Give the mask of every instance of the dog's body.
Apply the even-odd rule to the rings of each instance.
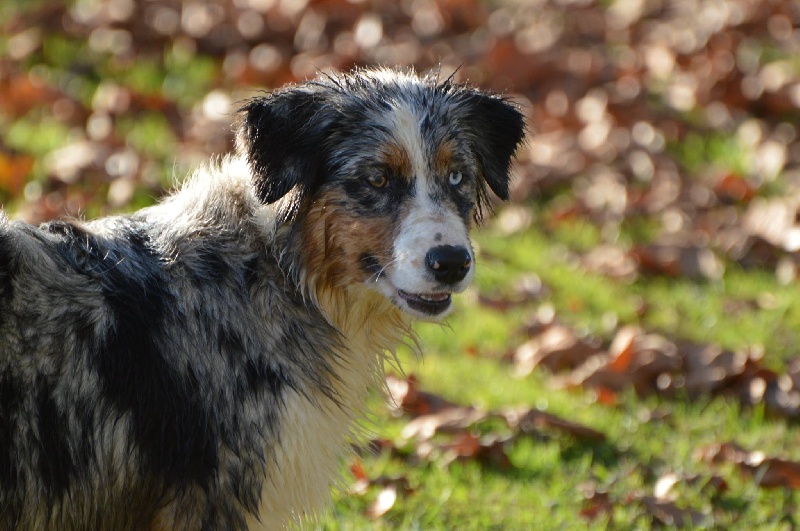
[[[450,310],[451,294],[464,290],[472,276],[474,259],[468,238],[470,222],[489,188],[504,199],[508,194],[508,163],[523,135],[521,115],[506,101],[454,84],[387,70],[329,77],[284,89],[245,104],[237,140],[239,153],[196,173],[183,188],[160,204],[128,216],[90,222],[56,221],[37,228],[0,217],[0,529],[272,529],[314,514],[328,499],[330,486],[368,392],[381,382],[383,355],[403,340],[413,318],[438,319]]]

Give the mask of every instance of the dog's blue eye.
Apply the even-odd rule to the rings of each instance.
[[[388,183],[388,179],[384,175],[380,174],[373,174],[368,176],[366,180],[372,187],[377,188],[381,188],[385,187]]]
[[[462,182],[463,176],[461,172],[456,171],[449,173],[449,177],[448,180],[451,186],[456,186]]]

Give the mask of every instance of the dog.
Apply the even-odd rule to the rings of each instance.
[[[390,69],[363,70],[325,75],[244,101],[236,127],[236,151],[194,172],[178,190],[159,203],[129,215],[91,221],[57,220],[35,227],[0,215],[0,530],[276,529],[309,521],[323,511],[369,393],[382,385],[384,357],[410,337],[413,320],[440,321],[474,276],[475,261],[468,230],[489,206],[489,190],[503,200],[509,196],[509,167],[524,136],[524,116],[510,100],[446,79]]]

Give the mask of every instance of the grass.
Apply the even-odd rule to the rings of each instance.
[[[447,464],[427,463],[412,467],[386,454],[363,457],[369,477],[406,475],[413,494],[403,497],[382,520],[373,521],[363,515],[378,490],[362,498],[338,492],[334,509],[321,526],[325,529],[454,529],[606,528],[607,518],[590,521],[580,515],[587,483],[608,492],[615,503],[612,519],[614,527],[635,529],[652,526],[652,518],[639,502],[625,503],[632,495],[650,495],[658,478],[665,473],[721,475],[729,486],[727,491],[709,494],[687,484],[678,486],[679,504],[706,513],[709,527],[746,526],[773,529],[791,528],[799,499],[794,491],[763,489],[728,465],[714,466],[699,461],[693,454],[707,445],[733,440],[747,448],[763,450],[766,454],[800,459],[800,451],[793,443],[800,435],[797,425],[766,416],[762,408],[744,409],[735,402],[716,397],[697,400],[637,397],[633,392],[623,393],[614,407],[598,404],[590,392],[553,389],[551,375],[539,370],[524,378],[513,377],[510,366],[495,356],[522,342],[518,331],[540,304],[552,304],[561,320],[602,334],[601,314],[615,313],[621,324],[639,321],[646,329],[657,329],[671,337],[684,337],[740,349],[759,342],[775,364],[794,353],[797,336],[791,330],[800,330],[800,290],[778,285],[772,274],[729,268],[723,280],[715,283],[649,278],[627,285],[582,272],[558,260],[575,235],[545,235],[536,229],[501,239],[491,226],[475,235],[480,248],[492,258],[481,264],[476,288],[487,295],[508,290],[516,276],[535,272],[550,289],[544,299],[505,313],[481,307],[465,296],[447,327],[420,324],[417,328],[425,354],[420,358],[403,353],[404,370],[417,376],[423,388],[458,403],[496,409],[511,406],[537,407],[605,432],[609,442],[600,445],[561,435],[516,440],[509,452],[514,469],[506,471],[472,462]],[[393,419],[377,399],[376,432],[397,442],[405,419]],[[734,314],[725,311],[726,299],[753,299],[770,292],[777,299],[767,311],[748,305]],[[652,308],[639,320],[634,309],[641,298]],[[656,410],[658,420],[650,420]]]
[[[520,379],[500,357],[526,340],[520,330],[544,304],[552,307],[561,322],[609,341],[618,325],[632,324],[676,338],[716,343],[731,349],[762,345],[767,366],[781,370],[800,345],[800,286],[779,284],[772,272],[725,263],[725,275],[717,281],[644,277],[627,284],[585,271],[575,264],[574,254],[588,251],[608,237],[594,223],[580,217],[554,223],[548,214],[570,204],[572,197],[565,193],[525,207],[534,210],[534,228],[508,236],[492,223],[474,235],[481,252],[475,288],[462,296],[448,326],[418,325],[423,357],[405,350],[400,353],[405,371],[416,374],[423,388],[460,404],[496,409],[512,406],[535,407],[600,430],[609,438],[600,445],[553,432],[515,440],[507,452],[513,466],[506,470],[472,461],[447,464],[440,460],[413,464],[387,453],[362,456],[368,477],[406,477],[410,489],[383,518],[372,520],[364,513],[379,491],[373,487],[364,497],[338,491],[331,511],[318,526],[327,530],[394,529],[523,529],[606,528],[610,518],[614,528],[635,529],[651,527],[653,518],[633,498],[651,493],[658,478],[665,473],[722,475],[728,490],[710,493],[684,482],[676,487],[680,505],[707,512],[709,528],[789,529],[799,524],[797,491],[761,488],[730,465],[708,465],[693,457],[699,447],[730,440],[767,454],[800,460],[798,424],[769,416],[761,407],[746,409],[724,398],[642,398],[630,392],[620,394],[615,406],[601,405],[591,391],[555,389],[551,375],[540,370]],[[143,98],[162,98],[183,113],[195,106],[223,78],[219,62],[175,44],[163,49],[163,57],[139,56],[131,62],[92,49],[86,40],[46,34],[42,46],[27,66],[40,78],[89,108],[100,82],[118,82]],[[166,184],[176,168],[181,139],[161,110],[144,110],[115,117],[113,135],[148,160],[153,183]],[[743,179],[753,170],[753,152],[733,132],[691,133],[666,149],[688,175],[730,174]],[[32,178],[44,183],[47,177],[42,158],[73,140],[75,132],[54,117],[47,103],[12,120],[0,114],[0,144],[37,158]],[[519,277],[536,274],[547,288],[541,298],[502,313],[479,304],[477,294],[495,297],[510,293]],[[619,242],[624,245],[650,243],[662,230],[658,219],[624,219],[620,227]],[[408,419],[391,417],[380,396],[373,399],[373,432],[401,444],[400,434]],[[581,516],[587,485],[607,493],[615,503],[612,515],[590,521]],[[45,3],[12,0],[0,3],[0,22],[9,20],[16,11]],[[94,201],[84,207],[88,215],[103,211],[108,183],[97,185]],[[152,203],[154,191],[139,182],[130,209]],[[5,208],[13,212],[18,203],[0,189]],[[764,187],[771,193],[781,194],[780,178]],[[10,36],[0,36],[0,52],[7,51]],[[351,475],[344,463],[342,473],[346,485]]]

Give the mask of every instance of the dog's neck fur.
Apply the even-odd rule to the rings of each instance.
[[[240,159],[228,158],[221,161],[224,171],[200,173],[195,179],[214,179],[202,184],[204,194],[209,200],[208,208],[215,208],[216,223],[255,223],[262,235],[264,248],[281,266],[290,289],[295,289],[310,301],[309,308],[317,308],[338,335],[335,348],[326,347],[330,371],[327,390],[301,384],[299,388],[284,390],[281,440],[273,455],[274,459],[267,463],[267,478],[263,484],[259,519],[247,522],[254,528],[277,529],[290,520],[299,522],[317,515],[301,513],[302,508],[311,507],[318,509],[325,507],[330,497],[330,478],[337,477],[342,458],[348,454],[353,436],[364,429],[357,422],[363,415],[368,395],[383,386],[383,366],[387,354],[393,355],[396,347],[412,335],[409,318],[382,296],[363,284],[333,287],[319,281],[315,272],[305,270],[299,254],[292,254],[292,227],[280,223],[280,205],[261,205],[254,194],[248,169]],[[278,490],[270,479],[282,475],[293,476],[292,490]],[[201,216],[205,206],[198,204],[196,191],[186,196],[194,198],[195,204],[185,206]],[[219,196],[237,199],[220,209]],[[226,194],[214,193],[220,187],[226,188]],[[235,220],[241,215],[248,217],[249,221]],[[171,201],[182,201],[179,193]],[[187,186],[195,186],[191,179]]]
[[[337,477],[342,458],[351,452],[349,443],[364,430],[358,422],[363,419],[369,393],[383,387],[384,362],[387,354],[394,356],[395,349],[407,337],[413,337],[409,319],[381,295],[362,285],[330,289],[314,281],[314,276],[299,268],[295,277],[302,283],[298,288],[308,295],[340,336],[340,348],[331,353],[330,393],[311,388],[309,396],[291,390],[285,397],[286,414],[281,433],[287,444],[281,444],[276,454],[275,467],[279,474],[295,474],[294,491],[281,493],[265,484],[260,511],[262,523],[277,522],[293,521],[300,523],[318,515],[294,512],[301,507],[314,507],[320,509],[326,506],[330,497],[329,477]]]
[[[305,522],[319,515],[298,512],[304,507],[325,508],[330,500],[330,478],[337,477],[342,458],[351,452],[350,443],[364,429],[358,422],[363,416],[368,396],[377,389],[382,388],[384,359],[410,332],[409,325],[400,314],[376,293],[354,293],[365,288],[359,287],[338,291],[322,291],[309,286],[314,302],[340,334],[340,348],[330,353],[331,361],[330,387],[328,393],[317,389],[288,390],[284,396],[285,415],[281,430],[281,442],[274,454],[273,472],[267,476],[289,475],[294,477],[291,491],[277,491],[268,479],[263,486],[259,522],[266,529],[273,529],[288,521]]]
[[[247,516],[250,529],[279,529],[291,521],[299,523],[318,516],[316,512],[307,513],[303,510],[319,511],[326,507],[330,499],[330,478],[338,478],[342,458],[351,452],[350,443],[364,428],[358,424],[364,413],[369,395],[384,385],[384,361],[407,337],[414,343],[410,319],[381,295],[363,284],[332,286],[320,279],[319,271],[307,271],[296,241],[292,223],[283,223],[281,217],[282,204],[264,205],[256,197],[248,164],[239,157],[225,157],[214,166],[198,172],[182,186],[188,189],[169,197],[170,208],[153,208],[149,215],[158,219],[163,211],[192,218],[195,222],[175,224],[171,219],[161,219],[163,226],[203,226],[210,230],[257,236],[247,244],[261,252],[283,272],[285,289],[295,292],[305,300],[304,306],[310,312],[318,311],[331,328],[328,343],[319,345],[319,353],[328,367],[321,372],[282,390],[282,408],[279,444],[266,450],[267,460],[258,516]],[[293,477],[292,481],[273,483],[280,476]],[[291,488],[278,488],[277,484],[287,485]]]

